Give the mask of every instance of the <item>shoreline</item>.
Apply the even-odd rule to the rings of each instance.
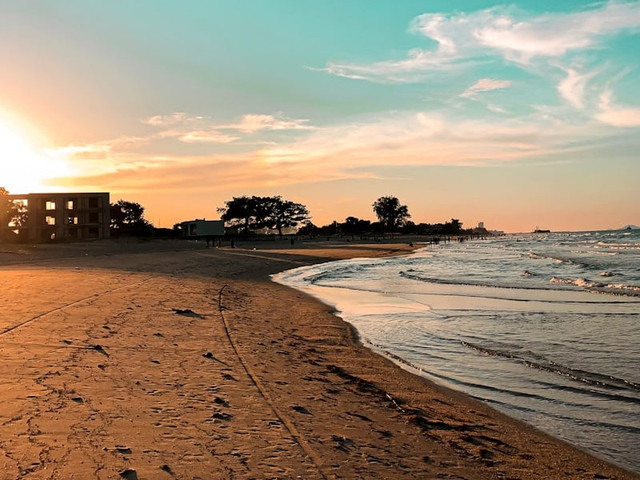
[[[479,402],[406,371],[360,343],[353,326],[331,313],[331,308],[308,295],[272,281],[268,275],[293,267],[358,256],[378,256],[411,250],[408,245],[349,245],[327,248],[219,249],[165,244],[160,248],[135,249],[128,254],[95,247],[89,256],[82,245],[75,247],[79,255],[26,265],[15,264],[0,266],[4,279],[2,328],[19,319],[32,321],[0,337],[5,390],[0,418],[14,437],[0,444],[0,472],[0,478],[69,478],[71,473],[83,478],[271,478],[418,478],[454,475],[463,478],[640,478],[500,413]]]
[[[502,412],[481,399],[472,398],[470,394],[462,389],[457,389],[440,380],[430,372],[416,365],[378,344],[363,337],[357,326],[343,316],[333,303],[334,299],[327,299],[313,289],[302,285],[297,286],[280,278],[286,271],[272,276],[276,282],[302,292],[331,309],[335,316],[346,323],[353,332],[353,336],[359,344],[394,364],[405,371],[440,388],[463,395],[488,407],[498,414],[520,423],[537,432],[578,450],[599,460],[613,465],[633,475],[638,474],[624,466],[614,463],[609,459],[599,456],[597,452],[591,451],[566,439],[561,438],[545,431],[527,421],[511,415],[507,412]],[[347,318],[357,314],[350,310]],[[422,248],[414,248],[413,253],[422,250]],[[405,252],[410,255],[413,252]]]

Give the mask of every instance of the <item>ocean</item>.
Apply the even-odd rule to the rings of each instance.
[[[335,307],[338,315],[355,326],[365,344],[416,374],[465,393],[595,455],[640,474],[640,260],[640,230],[513,235],[479,240],[428,245],[411,255],[379,259],[353,259],[294,269],[274,276],[273,280],[306,292]]]

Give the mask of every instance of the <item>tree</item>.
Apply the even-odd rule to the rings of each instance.
[[[264,215],[261,220],[263,226],[277,229],[280,237],[282,237],[282,232],[283,228],[291,228],[296,227],[299,223],[304,222],[310,219],[310,215],[305,205],[285,200],[278,196],[272,197],[264,197],[260,203],[260,210]]]
[[[225,202],[225,207],[218,208],[217,210],[221,215],[221,219],[231,225],[242,225],[246,234],[251,228],[257,228],[258,224],[261,220],[258,206],[260,202],[260,197],[252,196],[254,197],[243,196],[241,197],[233,197],[233,199]]]
[[[0,233],[8,238],[15,239],[18,232],[14,227],[19,227],[27,225],[28,215],[28,207],[24,204],[20,202],[16,202],[8,198],[9,192],[4,187],[0,187]]]
[[[250,229],[267,228],[276,228],[281,237],[283,228],[296,227],[299,223],[307,221],[310,217],[309,213],[304,205],[285,200],[278,196],[271,197],[247,196],[241,196],[225,202],[225,206],[217,209],[222,214],[220,218],[231,225],[242,225],[246,234]]]
[[[8,197],[9,193],[4,187],[0,187],[0,227],[5,227],[9,224],[12,211],[13,203]]]
[[[111,229],[125,233],[132,233],[136,235],[149,233],[152,229],[152,225],[144,218],[144,208],[139,203],[126,201],[121,199],[115,203],[110,205]]]
[[[314,237],[319,234],[321,229],[315,225],[310,221],[306,221],[308,222],[305,222],[304,226],[299,229],[297,233],[297,235],[302,236],[307,236]]]
[[[397,197],[389,196],[385,196],[377,199],[373,204],[373,209],[378,219],[385,227],[390,232],[395,231],[404,224],[407,219],[412,216],[408,213],[408,207],[405,205],[401,205]]]
[[[350,216],[346,218],[344,223],[340,224],[340,229],[343,234],[353,236],[357,235],[361,235],[365,233],[370,230],[371,226],[371,222],[367,220],[363,220],[356,218],[358,217]]]

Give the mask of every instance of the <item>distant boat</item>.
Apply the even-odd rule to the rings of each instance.
[[[538,227],[536,227],[533,233],[550,233],[550,230],[546,229],[541,229]]]

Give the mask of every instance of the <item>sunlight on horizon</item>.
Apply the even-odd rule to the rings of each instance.
[[[0,187],[6,188],[10,193],[19,194],[30,193],[42,191],[55,191],[59,189],[47,184],[49,180],[58,177],[62,177],[71,173],[68,165],[63,159],[53,158],[45,154],[35,147],[27,135],[23,135],[18,129],[10,127],[8,123],[0,118]]]

